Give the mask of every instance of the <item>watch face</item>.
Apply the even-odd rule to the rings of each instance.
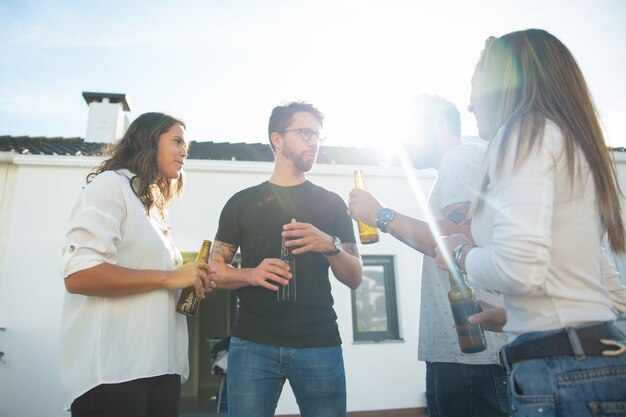
[[[383,208],[378,212],[377,216],[378,220],[385,222],[390,221],[395,215],[395,211],[391,209],[387,208]]]
[[[340,239],[338,237],[334,237],[334,243],[336,250],[341,250],[341,248],[342,248]]]

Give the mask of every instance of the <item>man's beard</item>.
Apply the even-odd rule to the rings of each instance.
[[[304,155],[307,151],[305,150],[300,153],[300,155],[296,156],[295,152],[290,149],[286,144],[282,151],[282,155],[286,158],[292,161],[295,167],[301,172],[307,172],[311,170],[316,161],[316,158],[309,161],[307,161]]]

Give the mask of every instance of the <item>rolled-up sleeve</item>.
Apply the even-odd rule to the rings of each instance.
[[[117,244],[121,238],[121,227],[125,212],[124,196],[119,185],[120,180],[115,172],[107,172],[97,176],[91,183],[87,185],[78,198],[71,213],[61,264],[61,274],[65,278],[76,272],[96,266],[102,263],[116,264],[118,259]]]

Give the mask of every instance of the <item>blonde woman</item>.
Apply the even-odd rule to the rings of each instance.
[[[86,178],[88,183],[80,195],[72,211],[62,266],[66,294],[63,307],[61,338],[61,377],[72,416],[127,417],[172,417],[178,415],[181,382],[188,377],[188,337],[185,317],[174,312],[180,288],[195,286],[196,294],[201,297],[213,288],[209,279],[210,271],[207,262],[194,262],[183,265],[181,254],[174,245],[167,216],[167,207],[170,201],[181,193],[183,185],[182,169],[187,155],[188,143],[185,139],[185,126],[182,121],[161,113],[144,113],[133,122],[120,142],[109,150],[111,155]]]
[[[510,343],[500,351],[500,360],[509,372],[509,394],[513,415],[559,416],[626,415],[626,344],[624,336],[612,323],[626,308],[625,290],[602,248],[605,235],[613,252],[624,253],[625,243],[616,173],[608,152],[585,80],[572,54],[557,38],[542,30],[530,29],[488,39],[473,76],[470,111],[476,116],[480,137],[490,141],[487,156],[488,169],[472,223],[472,234],[475,244],[460,234],[446,236],[438,249],[437,260],[441,268],[448,268],[449,264],[468,273],[469,279],[483,288],[503,294],[506,316],[496,309],[484,314],[495,319],[489,325],[503,324],[510,336]]]

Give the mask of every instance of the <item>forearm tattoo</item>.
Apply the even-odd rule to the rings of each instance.
[[[210,259],[214,261],[223,262],[227,264],[231,264],[236,254],[238,247],[235,245],[228,244],[217,240],[213,243],[211,251]]]
[[[412,242],[406,239],[401,235],[397,232],[389,225],[388,226],[388,232],[394,237],[401,242],[412,248],[417,250],[418,248],[414,241]]]
[[[459,204],[459,206],[447,214],[446,218],[454,223],[459,224],[467,224],[467,225],[471,224],[471,217],[468,215],[470,211],[471,206],[471,202],[467,202]]]
[[[358,247],[356,243],[343,243],[342,246],[343,250],[349,254],[356,257],[360,257]]]

